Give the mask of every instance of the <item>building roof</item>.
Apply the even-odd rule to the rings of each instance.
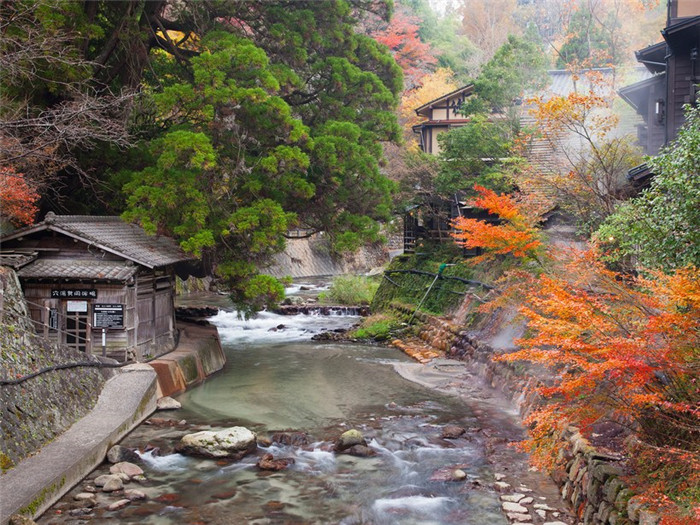
[[[139,226],[124,222],[121,218],[114,216],[101,216],[59,215],[49,212],[42,222],[18,230],[2,237],[0,241],[4,242],[47,230],[57,232],[149,268],[155,268],[195,259],[191,255],[185,254],[173,239],[165,236],[149,235]]]
[[[449,93],[440,96],[415,109],[416,114],[420,116],[425,116],[429,117],[431,115],[425,114],[425,110],[430,109],[434,106],[457,95],[465,94],[467,95],[471,95],[474,89],[474,84],[468,84]]]
[[[664,83],[665,73],[663,73],[626,86],[625,86],[618,91],[619,95],[638,112],[646,113],[646,108],[645,106],[649,99],[649,94],[651,87],[659,83]]]
[[[640,50],[636,51],[635,54],[637,61],[645,65],[648,70],[653,73],[659,73],[665,71],[666,65],[666,42],[659,42],[659,43],[652,45]]]
[[[28,264],[37,258],[39,252],[19,252],[11,251],[13,252],[0,253],[0,266],[6,266],[16,270]]]
[[[662,35],[671,48],[676,52],[685,49],[689,49],[696,46],[700,38],[700,16],[684,19],[678,23],[669,26],[661,31]]]
[[[136,273],[138,267],[127,262],[96,260],[54,259],[39,259],[20,269],[17,273],[20,277],[27,279],[55,279],[121,281],[126,281]]]

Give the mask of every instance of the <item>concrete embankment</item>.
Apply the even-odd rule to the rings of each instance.
[[[156,409],[156,375],[150,365],[136,364],[122,368],[121,372],[107,381],[94,409],[51,443],[45,446],[36,454],[25,459],[0,477],[0,524],[6,524],[12,515],[16,513],[37,518],[66,492],[102,462],[109,448],[119,441]]]
[[[226,360],[219,338],[217,329],[213,326],[179,322],[178,327],[180,331],[180,339],[178,347],[173,351],[148,363],[157,372],[158,397],[167,396],[183,392],[188,388],[200,383],[207,377],[219,371],[224,367]]]
[[[0,476],[0,525],[5,525],[13,514],[38,517],[55,502],[103,461],[108,450],[156,410],[157,400],[161,397],[183,391],[223,368],[225,359],[216,328],[209,325],[202,326],[190,323],[179,323],[180,339],[177,349],[147,364],[135,364],[124,367],[106,383],[94,408],[53,441]]]

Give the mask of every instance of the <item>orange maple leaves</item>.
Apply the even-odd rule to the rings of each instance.
[[[32,223],[38,210],[36,203],[40,196],[27,181],[22,173],[18,173],[12,167],[0,167],[0,217],[6,218],[16,225],[22,225]]]
[[[498,217],[499,223],[491,223],[476,219],[461,217],[454,219],[453,224],[456,231],[452,235],[458,244],[467,248],[479,248],[485,250],[485,254],[475,260],[479,261],[499,255],[509,254],[519,258],[536,258],[542,244],[535,226],[536,219],[527,215],[513,198],[505,194],[500,195],[491,190],[475,185],[475,189],[479,195],[473,202],[474,206],[481,208]]]
[[[689,267],[668,275],[657,271],[646,277],[627,277],[603,267],[595,250],[589,250],[567,264],[561,276],[550,273],[531,278],[527,295],[519,311],[527,319],[528,335],[517,341],[520,350],[497,358],[506,361],[525,360],[547,366],[556,374],[554,383],[539,390],[550,402],[530,415],[527,421],[532,427],[531,439],[525,444],[543,466],[551,465],[555,441],[549,438],[571,422],[585,430],[605,417],[624,422],[637,429],[645,442],[668,445],[670,451],[698,450],[697,436],[693,438],[700,422],[700,393],[698,381],[698,354],[700,346],[700,269]]]

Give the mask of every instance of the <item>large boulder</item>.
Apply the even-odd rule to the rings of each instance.
[[[232,427],[217,432],[213,431],[203,431],[183,436],[176,446],[175,451],[183,454],[208,458],[226,458],[239,459],[248,454],[255,451],[257,446],[255,433],[244,427]]]

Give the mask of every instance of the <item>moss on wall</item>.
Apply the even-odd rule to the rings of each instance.
[[[423,246],[420,252],[410,255],[404,255],[394,258],[374,297],[371,310],[376,313],[388,309],[392,303],[402,303],[408,306],[417,306],[433,281],[434,276],[405,273],[390,273],[394,270],[417,270],[437,274],[441,264],[448,264],[441,275],[471,279],[474,271],[469,261],[465,260],[459,247],[447,244]],[[450,313],[462,303],[468,285],[459,281],[446,279],[438,279],[427,296],[420,310],[438,315]]]
[[[98,368],[76,368],[49,372],[28,380],[20,384],[0,386],[0,417],[3,422],[0,432],[0,449],[4,453],[0,460],[3,472],[46,444],[94,407],[105,380]],[[57,346],[35,334],[26,313],[26,305],[15,273],[7,268],[0,267],[0,287],[3,292],[3,306],[0,318],[0,370],[4,379],[15,379],[57,364],[96,359],[84,353]]]

